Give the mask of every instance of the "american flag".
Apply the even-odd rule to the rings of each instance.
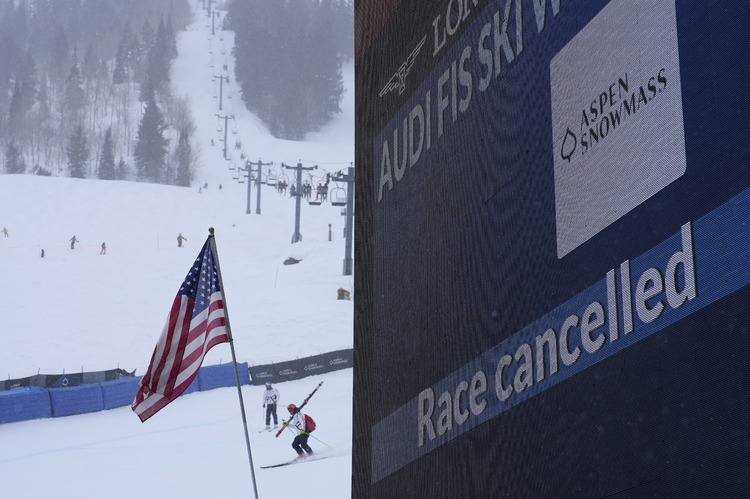
[[[214,345],[230,341],[225,325],[224,295],[220,285],[216,258],[209,237],[181,286],[170,311],[146,373],[140,381],[140,388],[131,407],[143,422],[174,400],[186,390],[196,376],[206,354]]]

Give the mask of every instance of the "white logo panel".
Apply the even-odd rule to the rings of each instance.
[[[613,0],[550,61],[551,102],[554,159],[557,254],[560,259],[684,174],[686,166],[675,8],[674,1],[628,0]]]

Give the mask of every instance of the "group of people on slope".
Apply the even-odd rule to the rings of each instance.
[[[284,422],[285,426],[296,429],[297,433],[291,445],[297,453],[297,459],[302,459],[308,455],[312,455],[313,451],[308,444],[310,433],[307,427],[305,415],[295,404],[288,404],[287,409],[291,417],[290,421]],[[270,421],[272,416],[274,423],[274,429],[278,427],[277,406],[279,399],[279,393],[270,383],[266,383],[263,398],[263,408],[265,408],[265,418],[266,430],[271,430]]]
[[[75,249],[75,244],[79,242],[74,234],[69,241],[70,243],[70,249],[73,250]],[[100,254],[106,254],[106,242],[102,242],[101,247]],[[42,249],[42,253],[41,254],[43,258],[44,254],[43,250]]]

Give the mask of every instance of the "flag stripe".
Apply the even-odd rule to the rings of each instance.
[[[158,379],[157,369],[162,365],[166,347],[169,342],[170,333],[174,328],[174,323],[179,313],[180,308],[182,305],[182,296],[178,295],[175,299],[160,337],[158,341],[148,369],[141,383],[145,385],[152,386],[152,379]]]
[[[178,319],[175,323],[175,329],[170,331],[171,337],[171,344],[169,347],[169,351],[165,353],[163,369],[157,378],[158,382],[155,392],[162,393],[170,399],[174,387],[175,381],[181,367],[181,359],[183,354],[186,341],[186,333],[189,329],[189,319],[194,305],[192,299],[187,299],[183,298],[184,306],[180,308]]]
[[[210,307],[215,309],[208,320],[203,320],[197,324],[189,334],[190,342],[185,349],[183,357],[183,370],[177,380],[177,384],[181,385],[187,377],[196,372],[202,363],[203,359],[210,348],[219,343],[228,341],[228,336],[224,327],[225,323],[223,308],[223,303],[218,296],[215,303],[212,295],[212,302]],[[200,316],[195,318],[199,320],[205,316],[205,313]]]

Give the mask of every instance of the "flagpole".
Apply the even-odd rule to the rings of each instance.
[[[236,357],[231,330],[228,314],[226,299],[217,250],[214,237],[214,227],[209,227],[209,238],[211,249],[216,260],[215,263],[224,302],[225,329],[228,336],[233,362],[237,385],[239,401],[240,405],[247,449],[251,471],[255,498],[258,499],[258,493],[252,455],[250,444],[245,411],[241,388],[241,384],[237,364]]]

